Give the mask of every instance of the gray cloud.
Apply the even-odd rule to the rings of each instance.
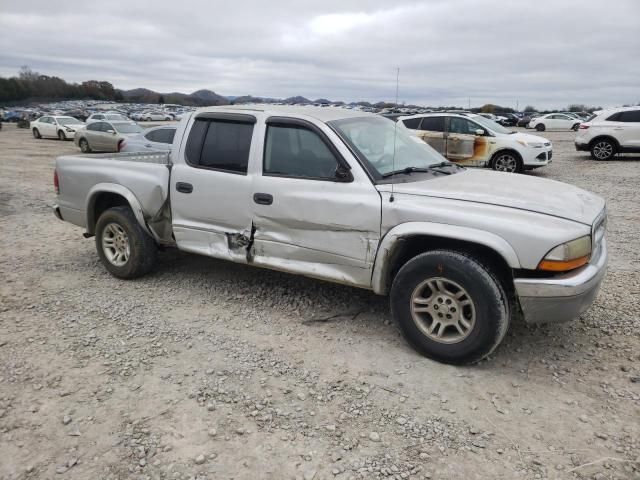
[[[123,1],[68,3],[23,0],[19,2],[4,2],[0,14],[0,75],[13,75],[21,65],[72,81],[104,79],[121,88],[146,87],[166,92],[208,88],[225,95],[256,95],[280,97],[299,94],[312,98],[322,97],[340,100],[393,100],[396,66],[401,69],[400,98],[407,102],[429,105],[466,105],[469,97],[473,106],[489,102],[515,106],[531,103],[540,107],[560,107],[572,103],[611,105],[640,101],[640,37],[637,26],[640,4],[637,0],[577,0],[521,2],[500,0],[362,1],[190,1]]]

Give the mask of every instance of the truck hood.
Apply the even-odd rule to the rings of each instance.
[[[549,215],[591,225],[605,206],[605,201],[599,196],[574,186],[556,181],[518,174],[468,169],[459,173],[435,178],[426,176],[424,180],[404,183],[394,183],[393,188],[394,194],[425,196],[496,205]],[[378,185],[378,191],[391,192],[391,184]]]

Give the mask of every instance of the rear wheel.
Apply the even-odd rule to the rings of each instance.
[[[108,271],[116,277],[127,279],[137,278],[149,272],[153,267],[157,257],[157,246],[154,240],[139,224],[130,208],[126,206],[120,206],[106,210],[100,217],[96,225],[96,246],[100,259]]]
[[[535,128],[536,130],[541,132],[546,130],[546,128],[544,124],[540,123],[541,124],[537,124]]]
[[[85,138],[81,138],[79,141],[79,146],[82,152],[85,153],[89,153],[92,151],[88,142]]]
[[[615,155],[616,151],[616,146],[611,140],[607,139],[599,139],[594,142],[591,147],[591,155],[593,159],[600,160],[609,160]]]
[[[410,344],[423,355],[445,363],[460,364],[477,362],[491,353],[502,340],[508,329],[510,314],[508,298],[502,285],[490,270],[472,258],[459,252],[444,250],[437,250],[419,255],[408,261],[400,270],[394,280],[391,291],[391,311],[403,334]]]
[[[62,141],[66,140],[66,136],[64,132],[65,131],[59,130],[58,133],[58,139]]]
[[[498,152],[494,157],[491,163],[492,169],[498,171],[513,173],[519,173],[523,171],[523,166],[522,162],[515,153],[507,151],[505,152]]]
[[[38,129],[37,128],[33,128],[32,133],[34,138],[38,139],[42,138],[42,137]]]

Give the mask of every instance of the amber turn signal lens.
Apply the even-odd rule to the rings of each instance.
[[[538,266],[538,270],[550,271],[555,272],[564,272],[572,270],[580,267],[588,263],[590,256],[589,255],[567,261],[542,260]]]

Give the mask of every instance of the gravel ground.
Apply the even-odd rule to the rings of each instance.
[[[99,263],[92,239],[83,239],[80,229],[57,220],[50,211],[54,156],[78,151],[71,142],[32,139],[29,132],[5,124],[0,136],[0,479],[376,479],[514,479],[623,479],[640,478],[640,251],[640,158],[629,156],[602,164],[574,151],[571,132],[543,134],[554,142],[554,164],[530,175],[570,182],[600,194],[609,201],[610,270],[594,306],[579,319],[563,325],[531,327],[515,323],[495,355],[478,365],[464,368],[442,365],[419,356],[407,346],[390,320],[388,302],[369,292],[172,251],[163,253],[155,273],[133,282],[113,279]]]

